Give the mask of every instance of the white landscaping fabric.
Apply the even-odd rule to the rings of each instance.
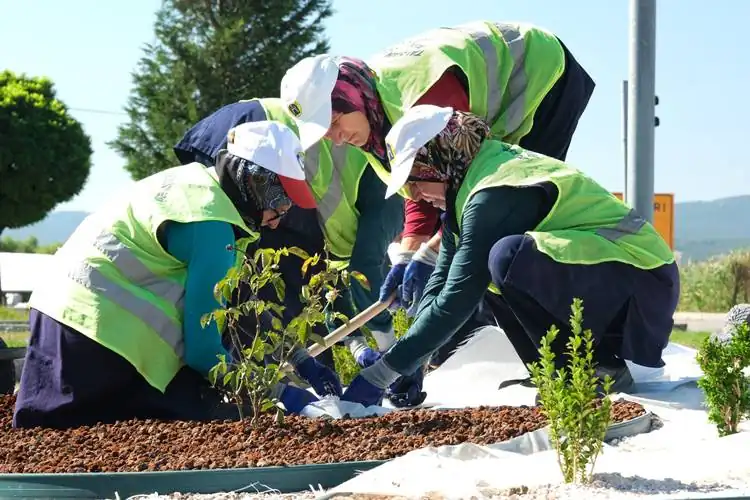
[[[695,383],[701,372],[695,361],[696,350],[670,344],[664,354],[665,367],[656,370],[630,364],[637,387],[637,394],[620,396],[640,403],[659,418],[661,425],[651,432],[624,439],[605,448],[597,463],[595,485],[584,493],[559,485],[561,478],[554,452],[547,449],[544,430],[492,446],[467,444],[417,450],[364,473],[328,492],[389,494],[417,497],[436,491],[446,498],[486,498],[515,487],[539,488],[521,498],[584,498],[633,498],[636,493],[648,493],[649,498],[692,498],[707,498],[726,495],[730,487],[733,494],[750,494],[750,432],[719,439],[715,427],[708,422],[701,391]],[[516,385],[497,390],[503,380],[525,377],[526,372],[503,332],[497,328],[487,327],[478,331],[476,336],[438,369],[427,375],[423,386],[428,395],[425,404],[440,408],[455,408],[485,405],[534,405],[535,389]],[[386,408],[365,408],[347,408],[359,415],[386,412]],[[335,417],[342,414],[334,402],[328,402],[325,411]]]

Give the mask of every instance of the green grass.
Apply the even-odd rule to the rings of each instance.
[[[28,321],[28,310],[24,309],[19,309],[4,307],[0,307],[0,321]],[[28,332],[10,332],[4,333],[0,332],[0,336],[6,343],[10,347],[22,347],[26,346],[28,337]]]
[[[19,309],[4,307],[0,307],[0,321],[28,321],[29,312],[25,309]]]
[[[708,260],[691,263],[680,266],[680,300],[677,311],[704,312],[719,312],[724,313],[736,304],[750,301],[750,249],[732,251],[728,255],[717,256]]]
[[[8,347],[26,347],[28,340],[29,332],[8,332],[4,333],[0,333],[0,337],[4,340]]]
[[[699,349],[703,340],[709,336],[711,332],[700,331],[696,332],[677,330],[673,330],[670,340],[672,342],[692,348]]]

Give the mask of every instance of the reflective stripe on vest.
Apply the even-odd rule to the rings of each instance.
[[[347,148],[333,145],[330,148],[333,167],[331,173],[331,177],[328,183],[328,188],[325,193],[318,201],[318,213],[323,223],[332,217],[341,202],[343,198],[340,169],[347,167],[346,163],[347,157]],[[320,165],[320,151],[321,143],[320,141],[306,151],[305,155],[304,166],[308,179],[315,179]]]
[[[82,261],[68,271],[68,277],[92,292],[109,300],[137,317],[156,332],[162,340],[174,350],[175,354],[181,358],[184,356],[182,325],[175,322],[160,309],[146,300],[136,296],[118,284],[109,279],[97,269]],[[140,282],[135,280],[143,280],[147,283],[139,285],[167,301],[175,301],[176,307],[182,310],[184,299],[184,288],[178,284],[171,283],[148,271],[122,243],[113,235],[102,234],[95,246],[101,249],[101,244],[106,245],[113,243],[105,253],[112,261],[125,278],[135,283]]]
[[[633,235],[639,232],[646,223],[646,220],[637,213],[635,209],[631,209],[619,222],[614,228],[600,228],[595,231],[598,235],[610,241],[614,242],[627,235]]]
[[[448,28],[463,33],[473,40],[480,48],[484,57],[487,85],[487,111],[485,119],[492,125],[499,117],[502,107],[504,94],[509,95],[511,100],[507,105],[505,130],[514,131],[523,123],[525,116],[527,78],[524,65],[526,56],[525,45],[525,40],[517,25],[502,23],[494,23],[495,27],[499,30],[509,49],[514,65],[508,84],[508,89],[501,89],[499,85],[500,79],[500,64],[497,51],[492,41],[493,32],[485,22],[477,22]]]

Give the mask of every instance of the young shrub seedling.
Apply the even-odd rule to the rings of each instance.
[[[395,336],[398,340],[399,339],[404,336],[413,323],[414,323],[415,319],[408,316],[405,308],[401,307],[393,313],[393,325]]]
[[[734,327],[732,332],[726,337],[709,337],[704,340],[696,357],[703,374],[697,384],[705,393],[709,421],[716,425],[719,436],[725,436],[737,433],[739,424],[750,412],[750,383],[744,371],[750,364],[750,328],[746,323]]]
[[[243,409],[249,405],[251,424],[256,425],[258,415],[276,408],[277,423],[283,422],[283,413],[276,398],[271,397],[272,389],[286,377],[299,381],[294,373],[285,374],[281,369],[294,349],[306,347],[310,341],[321,344],[326,341],[312,332],[313,327],[333,318],[348,321],[345,315],[333,311],[331,306],[338,296],[338,286],[350,286],[350,276],[362,279],[358,274],[335,270],[328,259],[324,259],[324,269],[312,275],[301,291],[302,310],[286,324],[282,321],[285,309],[286,286],[279,271],[279,259],[292,256],[303,259],[302,274],[306,275],[310,267],[320,264],[320,255],[311,256],[299,247],[277,249],[260,248],[250,257],[246,255],[240,264],[229,270],[227,274],[215,287],[215,298],[222,304],[234,303],[231,307],[219,308],[201,318],[204,328],[214,320],[219,330],[228,334],[236,359],[229,361],[222,356],[209,375],[211,382],[236,404],[243,419]],[[246,315],[252,315],[255,328],[253,332],[242,331],[239,320]],[[261,298],[271,287],[277,300],[265,300]],[[240,284],[245,286],[247,299],[238,301]],[[238,242],[238,248],[243,248],[243,242]]]
[[[603,383],[605,397],[599,400],[597,388],[602,382],[596,375],[593,357],[593,337],[590,330],[582,331],[583,307],[581,299],[574,299],[570,321],[572,335],[566,344],[568,361],[567,366],[556,370],[555,355],[551,346],[560,331],[553,324],[543,339],[540,348],[540,361],[529,364],[530,375],[538,390],[541,408],[548,420],[550,440],[557,453],[558,464],[566,483],[583,483],[590,482],[596,460],[602,448],[605,435],[611,419],[611,401],[608,395],[612,380],[607,376]]]

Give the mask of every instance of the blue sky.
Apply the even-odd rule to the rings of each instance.
[[[748,157],[735,151],[750,140],[750,102],[745,91],[750,80],[750,58],[747,54],[747,21],[750,17],[750,0],[720,0],[711,7],[696,0],[660,0],[657,9],[657,65],[656,86],[660,101],[657,111],[662,123],[656,130],[655,191],[675,193],[675,201],[708,200],[750,192]],[[104,144],[116,135],[117,125],[127,118],[121,114],[131,88],[131,73],[142,54],[142,45],[154,40],[152,27],[159,0],[102,1],[98,0],[0,0],[0,68],[53,78],[60,96],[93,139],[93,169],[84,190],[75,198],[58,206],[57,210],[95,210],[113,192],[132,182],[122,167],[125,162]],[[622,190],[624,181],[621,100],[621,83],[628,75],[629,2],[625,0],[466,0],[380,0],[373,2],[334,0],[335,13],[326,23],[332,53],[366,57],[394,42],[427,29],[479,19],[530,22],[554,31],[595,79],[597,87],[576,133],[568,157],[569,162],[589,173],[611,191]],[[85,109],[106,110],[115,114],[93,113]]]

